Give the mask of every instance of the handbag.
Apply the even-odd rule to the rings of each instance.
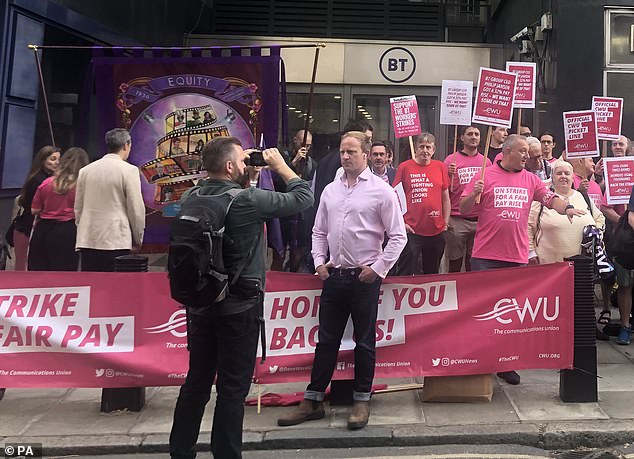
[[[610,252],[615,260],[625,269],[634,269],[634,230],[630,225],[628,219],[630,211],[626,211],[620,218],[612,236],[610,239]]]

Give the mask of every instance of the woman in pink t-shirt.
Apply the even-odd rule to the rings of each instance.
[[[76,271],[78,264],[78,255],[75,250],[76,230],[74,210],[75,188],[79,170],[90,162],[85,150],[72,146],[62,157],[58,168],[54,176],[46,179],[37,189],[31,205],[31,213],[37,217],[29,245],[28,262],[28,271]]]

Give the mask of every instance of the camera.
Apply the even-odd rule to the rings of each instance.
[[[266,166],[267,164],[263,157],[263,153],[261,149],[252,149],[248,151],[249,157],[245,161],[246,166]]]

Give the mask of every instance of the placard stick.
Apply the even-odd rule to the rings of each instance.
[[[453,155],[452,162],[455,163],[456,161],[457,138],[458,130],[458,125],[454,125],[454,134],[453,151]],[[453,192],[453,176],[451,182],[450,187],[450,191]]]
[[[519,136],[521,127],[522,119],[522,108],[519,108],[518,111],[518,118],[517,122],[518,122],[517,129],[517,133]]]
[[[486,162],[487,160],[490,143],[490,141],[492,133],[492,126],[489,126],[488,129],[485,149],[483,163],[481,171],[481,179],[484,179],[484,177],[486,166]],[[480,198],[481,194],[476,197],[475,203],[478,204],[480,203]]]
[[[261,412],[261,406],[262,390],[262,386],[261,384],[257,384],[258,388],[257,407],[257,413],[260,414]]]
[[[415,156],[415,152],[414,147],[413,140],[412,136],[409,136],[409,142],[411,154],[412,160],[413,160]]]
[[[604,158],[607,156],[607,148],[609,144],[610,141],[608,140],[606,140],[603,142],[602,149],[601,157]]]

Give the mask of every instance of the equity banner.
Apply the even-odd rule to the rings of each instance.
[[[181,385],[184,381],[188,363],[185,310],[171,299],[166,273],[89,273],[20,272],[2,271],[0,279],[0,387],[128,387]],[[567,368],[572,365],[573,341],[573,269],[567,262],[549,265],[474,273],[388,278],[382,286],[376,331],[377,353],[377,377],[394,377],[473,374],[532,368]],[[255,369],[256,380],[263,383],[275,382],[308,381],[317,337],[319,304],[322,282],[313,275],[268,272],[265,305],[267,360]],[[334,377],[338,379],[353,378],[352,328],[348,323]]]
[[[388,277],[383,283],[380,295],[376,328],[376,378],[478,374],[534,368],[571,368],[573,360],[573,267],[569,262],[538,266],[490,271],[411,277]],[[309,380],[318,332],[319,301],[322,283],[316,276],[272,273],[267,276],[267,293],[265,297],[265,316],[267,343],[267,361],[256,367],[256,381],[263,383],[276,383]],[[354,342],[352,338],[352,323],[348,321],[334,373],[334,379],[354,379]]]
[[[140,168],[143,198],[148,210],[147,223],[144,239],[144,244],[164,244],[168,243],[170,218],[177,214],[180,197],[199,180],[207,175],[202,163],[202,149],[208,141],[219,136],[234,136],[240,140],[245,149],[261,145],[262,134],[265,145],[276,146],[278,131],[278,109],[280,56],[233,56],[227,57],[177,57],[163,58],[125,57],[93,59],[98,107],[102,134],[114,127],[123,127],[130,130],[132,145],[129,162]]]

